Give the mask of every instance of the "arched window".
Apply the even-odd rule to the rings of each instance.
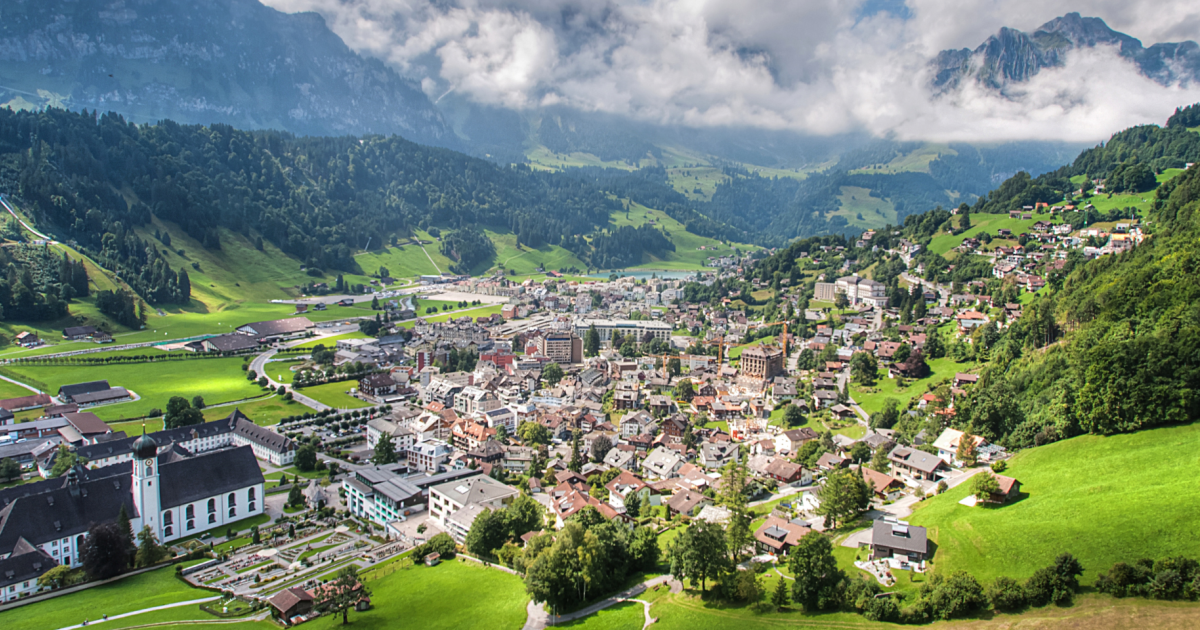
[[[189,531],[195,529],[195,521],[191,519],[189,519],[186,523],[186,529]]]
[[[191,520],[189,519],[194,519],[195,515],[194,505],[188,504],[185,509],[185,518]]]
[[[216,506],[215,499],[209,498],[207,505],[207,510],[210,515],[216,512]]]
[[[77,536],[76,541],[76,550],[81,549],[84,543],[84,535],[81,534]]]
[[[208,524],[215,524],[216,522],[216,518],[215,513],[210,513],[208,516]]]
[[[232,508],[236,506],[236,497],[235,493],[230,493],[228,496],[228,506]]]
[[[173,513],[169,511],[164,513],[163,517],[163,521],[164,525],[169,525],[173,524]]]
[[[250,512],[254,512],[256,508],[255,505],[256,505],[254,501],[250,501],[248,504],[248,511]]]
[[[248,500],[253,502],[256,498],[256,490],[254,487],[250,487],[248,491]]]
[[[173,535],[173,530],[172,526],[168,525],[164,527],[164,537],[169,537]]]
[[[236,507],[230,507],[229,509],[229,513],[228,513],[230,518],[234,518],[236,514]]]

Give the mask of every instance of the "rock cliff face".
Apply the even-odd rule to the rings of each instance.
[[[1025,82],[1044,68],[1063,66],[1067,53],[1079,49],[1106,46],[1116,48],[1122,57],[1134,63],[1142,74],[1163,85],[1200,82],[1200,45],[1193,41],[1155,44],[1146,49],[1138,39],[1111,29],[1100,18],[1085,18],[1076,13],[1071,13],[1046,23],[1031,34],[1005,27],[973,51],[967,48],[942,51],[931,63],[933,74],[932,83],[935,91],[944,92],[958,87],[965,81],[974,80],[989,88],[1003,90],[1007,85]]]
[[[437,110],[414,81],[403,78],[378,60],[359,57],[315,13],[285,14],[250,0],[8,0],[0,5],[0,104],[98,109],[118,112],[139,123],[168,119],[186,123],[225,123],[241,128],[276,128],[304,135],[397,134],[418,142],[452,146],[457,143]]]

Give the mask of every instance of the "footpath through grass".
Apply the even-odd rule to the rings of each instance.
[[[1024,451],[1013,458],[1005,474],[1021,481],[1023,496],[1015,503],[995,508],[967,507],[957,503],[970,493],[968,482],[919,505],[909,520],[929,529],[929,538],[938,544],[934,562],[937,572],[967,570],[984,584],[1004,575],[1023,580],[1039,568],[1050,564],[1058,553],[1069,552],[1078,557],[1085,569],[1082,582],[1090,584],[1117,561],[1132,563],[1139,559],[1200,555],[1200,539],[1195,534],[1200,494],[1195,473],[1200,462],[1200,423],[1112,436],[1087,435]]]
[[[164,568],[152,571],[68,595],[14,609],[0,614],[0,626],[7,630],[44,630],[64,627],[81,623],[86,619],[95,621],[105,614],[109,616],[177,602],[203,598],[213,594],[208,591],[193,588],[173,576],[174,568],[169,566]]]

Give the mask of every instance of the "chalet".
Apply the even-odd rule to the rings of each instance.
[[[803,485],[808,485],[812,483],[812,475],[800,465],[789,461],[783,458],[776,458],[768,464],[765,469],[766,476],[776,480],[781,483],[788,484],[799,482]]]
[[[832,407],[830,411],[834,417],[840,420],[857,417],[855,413],[851,408],[841,404],[837,404]]]
[[[956,373],[953,383],[955,387],[962,387],[968,384],[973,384],[977,383],[979,379],[979,375],[967,373]]]
[[[850,460],[827,452],[821,455],[818,459],[816,463],[817,468],[824,471],[832,471],[836,469],[843,468],[849,464]]]
[[[63,338],[70,341],[75,341],[89,339],[98,332],[94,326],[78,326],[76,327],[68,327],[63,330]]]
[[[785,431],[776,436],[774,444],[776,452],[783,453],[796,453],[804,443],[810,440],[816,439],[819,437],[813,429],[806,427]]]
[[[933,443],[938,452],[938,456],[946,462],[953,465],[961,466],[962,462],[957,459],[957,451],[965,432],[950,428],[946,428]],[[971,437],[977,449],[987,444],[986,439],[979,435]]]
[[[363,394],[374,397],[378,397],[396,393],[397,385],[395,381],[390,374],[382,373],[377,373],[366,376],[358,381],[358,388]]]
[[[294,586],[283,590],[271,597],[268,602],[272,608],[273,615],[278,619],[287,622],[297,617],[302,617],[312,611],[314,604],[314,598],[309,592],[298,586]]]
[[[698,492],[687,490],[680,490],[666,502],[668,517],[673,516],[676,514],[683,514],[689,516],[694,516],[698,514],[704,506],[712,505],[712,500]]]
[[[887,457],[896,471],[915,480],[932,480],[949,470],[945,460],[938,456],[919,450],[901,446],[896,446]]]
[[[884,520],[879,520],[874,522],[871,539],[872,559],[894,558],[902,563],[906,562],[919,563],[924,561],[928,552],[928,545],[926,529],[922,527],[909,525],[900,521]]]
[[[994,475],[997,481],[1000,489],[999,493],[993,493],[987,502],[992,503],[1007,503],[1016,499],[1020,494],[1020,482],[1013,478],[1001,475]]]
[[[41,342],[38,336],[35,332],[28,331],[24,331],[16,335],[15,342],[20,346],[28,348],[41,345]]]
[[[860,471],[865,481],[872,487],[874,494],[878,499],[886,501],[898,499],[900,494],[905,485],[899,480],[889,475],[865,467],[860,467]]]
[[[798,544],[803,537],[813,530],[797,521],[788,521],[774,515],[769,515],[754,535],[756,543],[756,550],[778,556],[786,555],[789,550]]]

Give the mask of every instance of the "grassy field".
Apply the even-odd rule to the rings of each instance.
[[[260,426],[268,426],[276,424],[284,417],[303,413],[310,410],[297,402],[284,400],[276,395],[259,401],[241,403],[235,406],[229,406],[204,409],[205,421],[210,421],[227,417],[236,408]]]
[[[1113,436],[1081,436],[1016,454],[1005,473],[1021,481],[1023,496],[1018,502],[997,508],[971,508],[956,503],[970,492],[966,483],[919,505],[909,520],[929,528],[930,537],[938,546],[934,562],[939,572],[967,569],[983,582],[1004,574],[1021,580],[1052,561],[1056,553],[1075,553],[1086,570],[1082,582],[1089,585],[1115,562],[1179,555],[1200,556],[1200,538],[1195,537],[1196,507],[1200,494],[1193,475],[1180,472],[1194,470],[1200,462],[1195,446],[1200,440],[1200,423]]]
[[[728,351],[728,358],[732,360],[739,358],[743,351],[753,346],[763,344],[771,344],[775,343],[775,336],[768,336],[756,340],[750,343],[732,347]]]
[[[896,223],[897,219],[893,203],[889,200],[870,196],[870,190],[866,188],[849,186],[843,186],[839,197],[840,207],[833,215],[843,216],[850,225],[866,228],[877,228]]]
[[[628,213],[618,213],[613,215],[613,227],[628,225],[638,226],[650,223],[664,230],[676,248],[674,252],[667,252],[661,259],[646,255],[641,263],[630,268],[676,270],[698,270],[703,268],[708,258],[733,254],[735,248],[745,252],[757,249],[755,246],[742,244],[726,244],[716,240],[687,232],[685,226],[662,212],[633,203]]]
[[[1075,604],[1069,607],[1048,606],[1014,615],[1008,614],[989,615],[978,619],[941,622],[918,626],[932,630],[1011,630],[1015,628],[1030,628],[1060,630],[1121,630],[1129,628],[1148,628],[1178,630],[1195,628],[1200,622],[1200,608],[1193,603],[1152,601],[1137,598],[1117,599],[1107,596],[1086,594],[1078,597]],[[832,628],[843,629],[864,628],[881,629],[906,627],[893,624],[871,622],[860,616],[847,613],[806,613],[790,608],[783,611],[757,614],[745,606],[725,606],[704,601],[690,592],[673,595],[664,587],[647,592],[638,598],[654,602],[650,614],[659,620],[651,627],[693,630],[697,628],[743,630],[747,628]],[[769,574],[763,580],[764,590],[769,596],[779,578]]]
[[[957,372],[969,372],[977,366],[973,363],[958,363],[947,356],[939,359],[927,360],[930,370],[930,375],[923,379],[912,381],[902,389],[898,389],[899,379],[886,379],[886,371],[881,369],[875,385],[869,392],[859,384],[851,382],[850,395],[869,415],[881,410],[886,399],[893,398],[899,401],[902,410],[910,400],[927,392],[929,384],[938,384],[954,377]]]
[[[424,244],[424,251],[418,242],[406,238],[399,240],[396,246],[389,246],[356,254],[355,261],[362,270],[363,275],[353,274],[345,275],[345,280],[359,283],[368,283],[371,277],[379,272],[380,267],[386,267],[393,278],[410,278],[422,275],[437,275],[443,272],[449,272],[452,261],[440,253],[439,240],[417,229],[416,238]]]
[[[517,244],[517,236],[510,232],[500,232],[492,230],[484,230],[486,234],[492,242],[497,252],[492,262],[480,264],[478,269],[473,269],[472,274],[478,274],[499,269],[510,270],[519,275],[534,274],[539,267],[546,270],[557,270],[573,267],[579,269],[586,269],[587,265],[568,250],[556,245],[542,245],[536,248]]]
[[[293,347],[303,349],[311,349],[318,345],[323,345],[327,348],[334,348],[339,340],[371,338],[370,336],[360,332],[352,332],[318,338]]]
[[[644,607],[640,602],[623,602],[581,619],[566,623],[559,624],[555,627],[564,628],[572,628],[578,630],[641,630],[645,622]]]
[[[450,319],[468,316],[476,318],[500,313],[503,307],[501,304],[493,304],[465,310],[458,312],[454,312],[433,316],[421,316],[426,321],[432,323],[444,322]],[[407,328],[412,328],[415,324],[415,320],[410,320],[405,322],[401,322],[399,326]]]
[[[974,237],[983,232],[989,232],[994,236],[999,229],[1009,229],[1015,235],[1025,232],[1034,224],[1039,221],[1052,219],[1050,214],[1031,214],[1032,218],[1027,220],[1010,218],[1007,214],[974,214],[970,214],[971,228],[956,235],[940,233],[932,238],[928,249],[935,253],[944,254],[958,246],[967,238]]]
[[[525,624],[527,598],[520,578],[500,571],[457,561],[447,561],[435,567],[412,567],[399,569],[367,584],[372,592],[373,609],[364,613],[350,613],[350,621],[354,630],[390,629],[400,625],[427,630],[470,628],[485,628],[489,630],[517,630]],[[327,616],[308,623],[305,627],[331,630],[341,627],[341,618]]]
[[[357,381],[349,380],[324,384],[302,388],[298,391],[302,394],[330,406],[341,409],[348,408],[358,408],[371,406],[370,404],[352,396],[346,393],[349,389],[357,387]]]
[[[166,567],[66,596],[0,613],[5,630],[43,630],[79,624],[86,619],[97,620],[104,614],[114,615],[146,608],[211,596],[209,592],[192,588],[182,581],[174,577],[172,567]],[[134,625],[133,619],[142,624],[140,615],[131,619],[129,625]],[[104,624],[105,628],[123,626]],[[200,618],[194,615],[190,618]]]
[[[108,380],[110,385],[125,387],[140,395],[140,400],[88,408],[102,419],[111,421],[141,417],[153,408],[165,409],[169,397],[179,395],[191,400],[193,396],[200,395],[209,405],[257,396],[263,392],[260,387],[246,380],[241,357],[104,365],[52,366],[16,364],[7,366],[3,371],[6,375],[46,390],[55,393],[64,385],[95,380],[99,375]]]

